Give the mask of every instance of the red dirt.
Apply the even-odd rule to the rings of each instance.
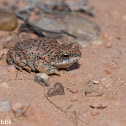
[[[82,57],[79,61],[80,67],[76,69],[69,71],[62,72],[61,76],[51,75],[49,81],[50,85],[49,88],[53,86],[57,82],[61,82],[65,89],[65,95],[61,96],[56,96],[49,98],[54,104],[51,103],[45,96],[48,90],[48,88],[42,86],[34,81],[35,73],[28,73],[24,71],[17,74],[17,79],[16,76],[17,70],[10,72],[7,71],[8,66],[4,58],[3,60],[0,60],[0,82],[6,82],[9,86],[9,88],[5,88],[0,85],[0,100],[10,100],[13,104],[19,102],[23,104],[35,104],[39,105],[44,113],[46,113],[46,119],[43,115],[41,119],[49,122],[49,123],[40,124],[40,122],[45,122],[38,119],[34,120],[30,120],[27,116],[22,117],[18,119],[15,118],[12,112],[5,113],[0,113],[0,119],[6,119],[11,120],[12,123],[11,126],[23,126],[27,125],[32,126],[48,126],[51,122],[51,126],[89,126],[125,126],[126,124],[126,70],[126,31],[126,15],[125,11],[126,5],[126,0],[90,0],[88,5],[96,7],[94,10],[95,18],[89,18],[101,27],[101,34],[96,40],[102,41],[102,45],[96,45],[92,44],[93,40],[89,43],[87,43],[87,47],[81,49]],[[85,96],[84,92],[87,87],[87,82],[90,80],[94,80],[99,81],[98,87],[100,88],[104,95],[97,97],[89,97]],[[100,104],[108,106],[102,110],[95,111],[89,105]],[[6,39],[3,38],[2,41],[5,41],[9,35],[8,33],[4,32],[0,32],[0,36],[4,36]],[[73,104],[71,108],[67,109],[71,104]],[[71,90],[67,90],[68,87]],[[41,118],[36,116],[35,114],[36,118]],[[33,107],[34,112],[35,107]]]

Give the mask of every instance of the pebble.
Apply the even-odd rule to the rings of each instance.
[[[12,13],[6,11],[2,9],[0,9],[0,30],[5,31],[10,31],[14,30],[17,26],[17,20],[16,16]]]
[[[102,43],[102,41],[98,40],[94,41],[93,40],[92,44],[97,45],[101,45]]]
[[[29,105],[24,105],[24,107],[21,103],[17,103],[12,106],[13,112],[16,118],[17,116],[17,118],[23,116],[25,111],[26,111]]]
[[[92,80],[94,84],[99,84],[99,81],[93,80]]]
[[[0,100],[0,112],[7,112],[12,110],[12,106],[10,101],[6,100],[2,100],[1,102]]]
[[[94,116],[98,115],[100,112],[97,108],[96,108],[92,110],[91,115]]]
[[[37,76],[38,76],[45,80],[46,81],[50,80],[49,79],[49,76],[45,73],[38,73]]]
[[[51,88],[49,89],[47,94],[49,97],[57,95],[64,95],[65,93],[64,92],[64,88],[62,84],[58,82],[59,83],[55,83],[53,87],[54,88]]]
[[[90,80],[87,82],[87,86],[88,86],[85,91],[85,95],[89,97],[91,97],[102,96],[103,94],[103,93],[100,89],[100,88],[96,86],[101,82],[94,80]]]
[[[88,87],[85,91],[85,95],[89,97],[91,97],[102,96],[103,94],[104,93],[100,91],[99,88],[95,87]]]
[[[49,86],[48,82],[47,81],[49,80],[49,76],[47,74],[43,73],[38,73],[35,77],[35,82],[39,82],[38,83],[47,87]]]
[[[9,88],[8,84],[6,82],[2,82],[2,84],[1,84],[3,88]]]
[[[94,86],[95,84],[99,84],[99,81],[94,80],[90,80],[87,82],[87,86]]]

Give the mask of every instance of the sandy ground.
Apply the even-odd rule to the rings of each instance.
[[[78,68],[68,71],[61,71],[61,76],[54,75],[50,76],[49,82],[50,86],[48,88],[46,87],[42,86],[34,81],[35,73],[20,72],[14,71],[9,72],[8,69],[9,69],[5,59],[0,60],[0,83],[5,82],[8,84],[9,88],[2,87],[0,84],[0,100],[8,100],[12,102],[12,104],[18,103],[25,104],[29,104],[33,105],[33,110],[37,108],[39,112],[41,111],[45,114],[37,114],[37,111],[31,112],[28,116],[24,116],[19,118],[15,118],[13,112],[8,112],[0,113],[0,119],[4,119],[11,120],[11,126],[47,126],[51,125],[52,126],[91,126],[126,126],[126,70],[126,34],[126,15],[125,11],[126,5],[126,0],[89,0],[89,5],[95,6],[94,13],[96,18],[89,18],[101,27],[101,35],[97,38],[89,43],[87,43],[85,48],[81,48],[82,56],[78,63],[80,64]],[[85,96],[85,91],[87,88],[87,82],[90,80],[94,80],[99,82],[96,85],[104,95],[96,97],[91,97]],[[61,82],[65,89],[65,95],[50,97],[52,98],[47,99],[44,94],[47,94],[48,89],[53,86],[57,82]],[[103,109],[94,109],[89,106],[98,106],[100,103],[102,107],[107,106]],[[99,44],[92,44],[92,42],[96,40],[102,42]],[[6,36],[7,33],[3,32],[2,34]],[[39,106],[41,109],[39,110]]]

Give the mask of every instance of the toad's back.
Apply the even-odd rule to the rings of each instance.
[[[32,51],[36,52],[39,51],[43,52],[44,54],[44,52],[47,53],[51,50],[50,49],[58,48],[59,44],[57,41],[49,38],[36,38],[38,39],[33,39],[25,40],[21,42],[19,42],[15,45],[14,49],[17,50],[21,50],[25,53],[34,53]]]

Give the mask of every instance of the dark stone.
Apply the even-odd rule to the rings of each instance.
[[[64,95],[65,93],[64,92],[64,88],[62,84],[61,83],[57,83],[52,87],[54,88],[50,88],[47,94],[49,97],[57,95]]]

